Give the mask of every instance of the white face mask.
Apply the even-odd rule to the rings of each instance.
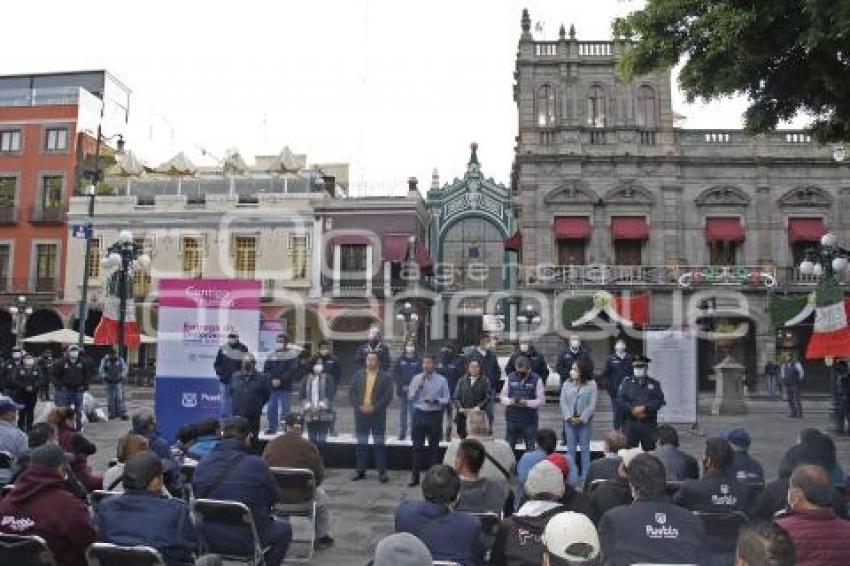
[[[235,346],[237,343],[238,345],[238,339],[228,339],[227,343],[232,346]]]
[[[279,352],[282,351],[284,351],[286,348],[286,344],[284,343],[277,342],[275,345],[275,350]]]
[[[70,352],[69,354],[69,358],[73,361],[77,360],[78,356],[79,358],[79,353],[77,352]]]
[[[323,366],[320,364],[316,364],[313,366],[313,370],[314,374],[321,374],[323,370]]]
[[[529,345],[527,344],[520,344],[519,348],[521,352],[528,352],[529,348]]]
[[[625,343],[619,342],[615,344],[615,351],[617,354],[621,354],[625,353],[626,349]]]
[[[574,339],[570,341],[570,348],[574,350],[578,350],[580,346],[581,342],[577,339]]]
[[[26,359],[23,363],[26,368],[32,368],[34,365],[34,360],[30,359]]]
[[[13,352],[12,355],[13,359],[20,359],[22,355],[21,352]]]
[[[640,378],[646,377],[646,371],[647,371],[645,367],[635,367],[634,370],[634,376]]]
[[[415,347],[411,346],[406,346],[405,348],[405,352],[409,355],[415,353]]]

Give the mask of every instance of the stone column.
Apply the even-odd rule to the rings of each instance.
[[[714,367],[715,395],[711,409],[711,415],[747,415],[748,409],[744,399],[744,383],[745,367],[727,355],[721,362]]]

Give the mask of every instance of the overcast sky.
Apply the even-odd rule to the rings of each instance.
[[[545,39],[556,39],[559,24],[575,24],[579,40],[610,39],[610,20],[642,4],[625,0],[332,0],[205,2],[191,0],[99,1],[30,0],[3,6],[4,21],[3,44],[20,47],[0,56],[0,74],[107,68],[134,90],[132,112],[156,112],[173,124],[178,140],[195,156],[201,147],[218,156],[235,146],[250,163],[253,155],[278,153],[285,144],[314,161],[348,161],[352,166],[352,189],[381,193],[405,190],[405,179],[413,174],[427,187],[433,167],[438,167],[443,183],[463,174],[471,140],[477,140],[484,173],[507,185],[517,121],[512,94],[513,73],[522,7],[529,7],[532,22],[541,22]],[[743,106],[740,100],[711,105],[710,113],[701,106],[686,106],[678,95],[674,109],[688,117],[685,127],[738,127]],[[173,148],[151,147],[136,139],[143,157],[155,162]]]

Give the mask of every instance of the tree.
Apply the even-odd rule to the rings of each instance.
[[[675,65],[684,58],[685,63],[679,76],[679,82],[689,102],[699,98],[711,100],[735,94],[744,95],[750,100],[744,116],[746,130],[752,134],[772,131],[779,122],[790,120],[801,112],[811,118],[809,128],[819,142],[850,140],[850,0],[647,0],[647,6],[613,22],[614,37],[635,38],[635,45],[626,52],[619,66],[620,74],[626,79]]]

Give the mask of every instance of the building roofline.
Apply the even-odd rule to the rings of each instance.
[[[0,79],[7,78],[40,77],[55,75],[80,75],[96,73],[102,73],[118,84],[128,92],[133,92],[123,81],[116,77],[116,75],[106,69],[82,69],[80,70],[41,72],[20,73],[4,74],[0,75]]]

